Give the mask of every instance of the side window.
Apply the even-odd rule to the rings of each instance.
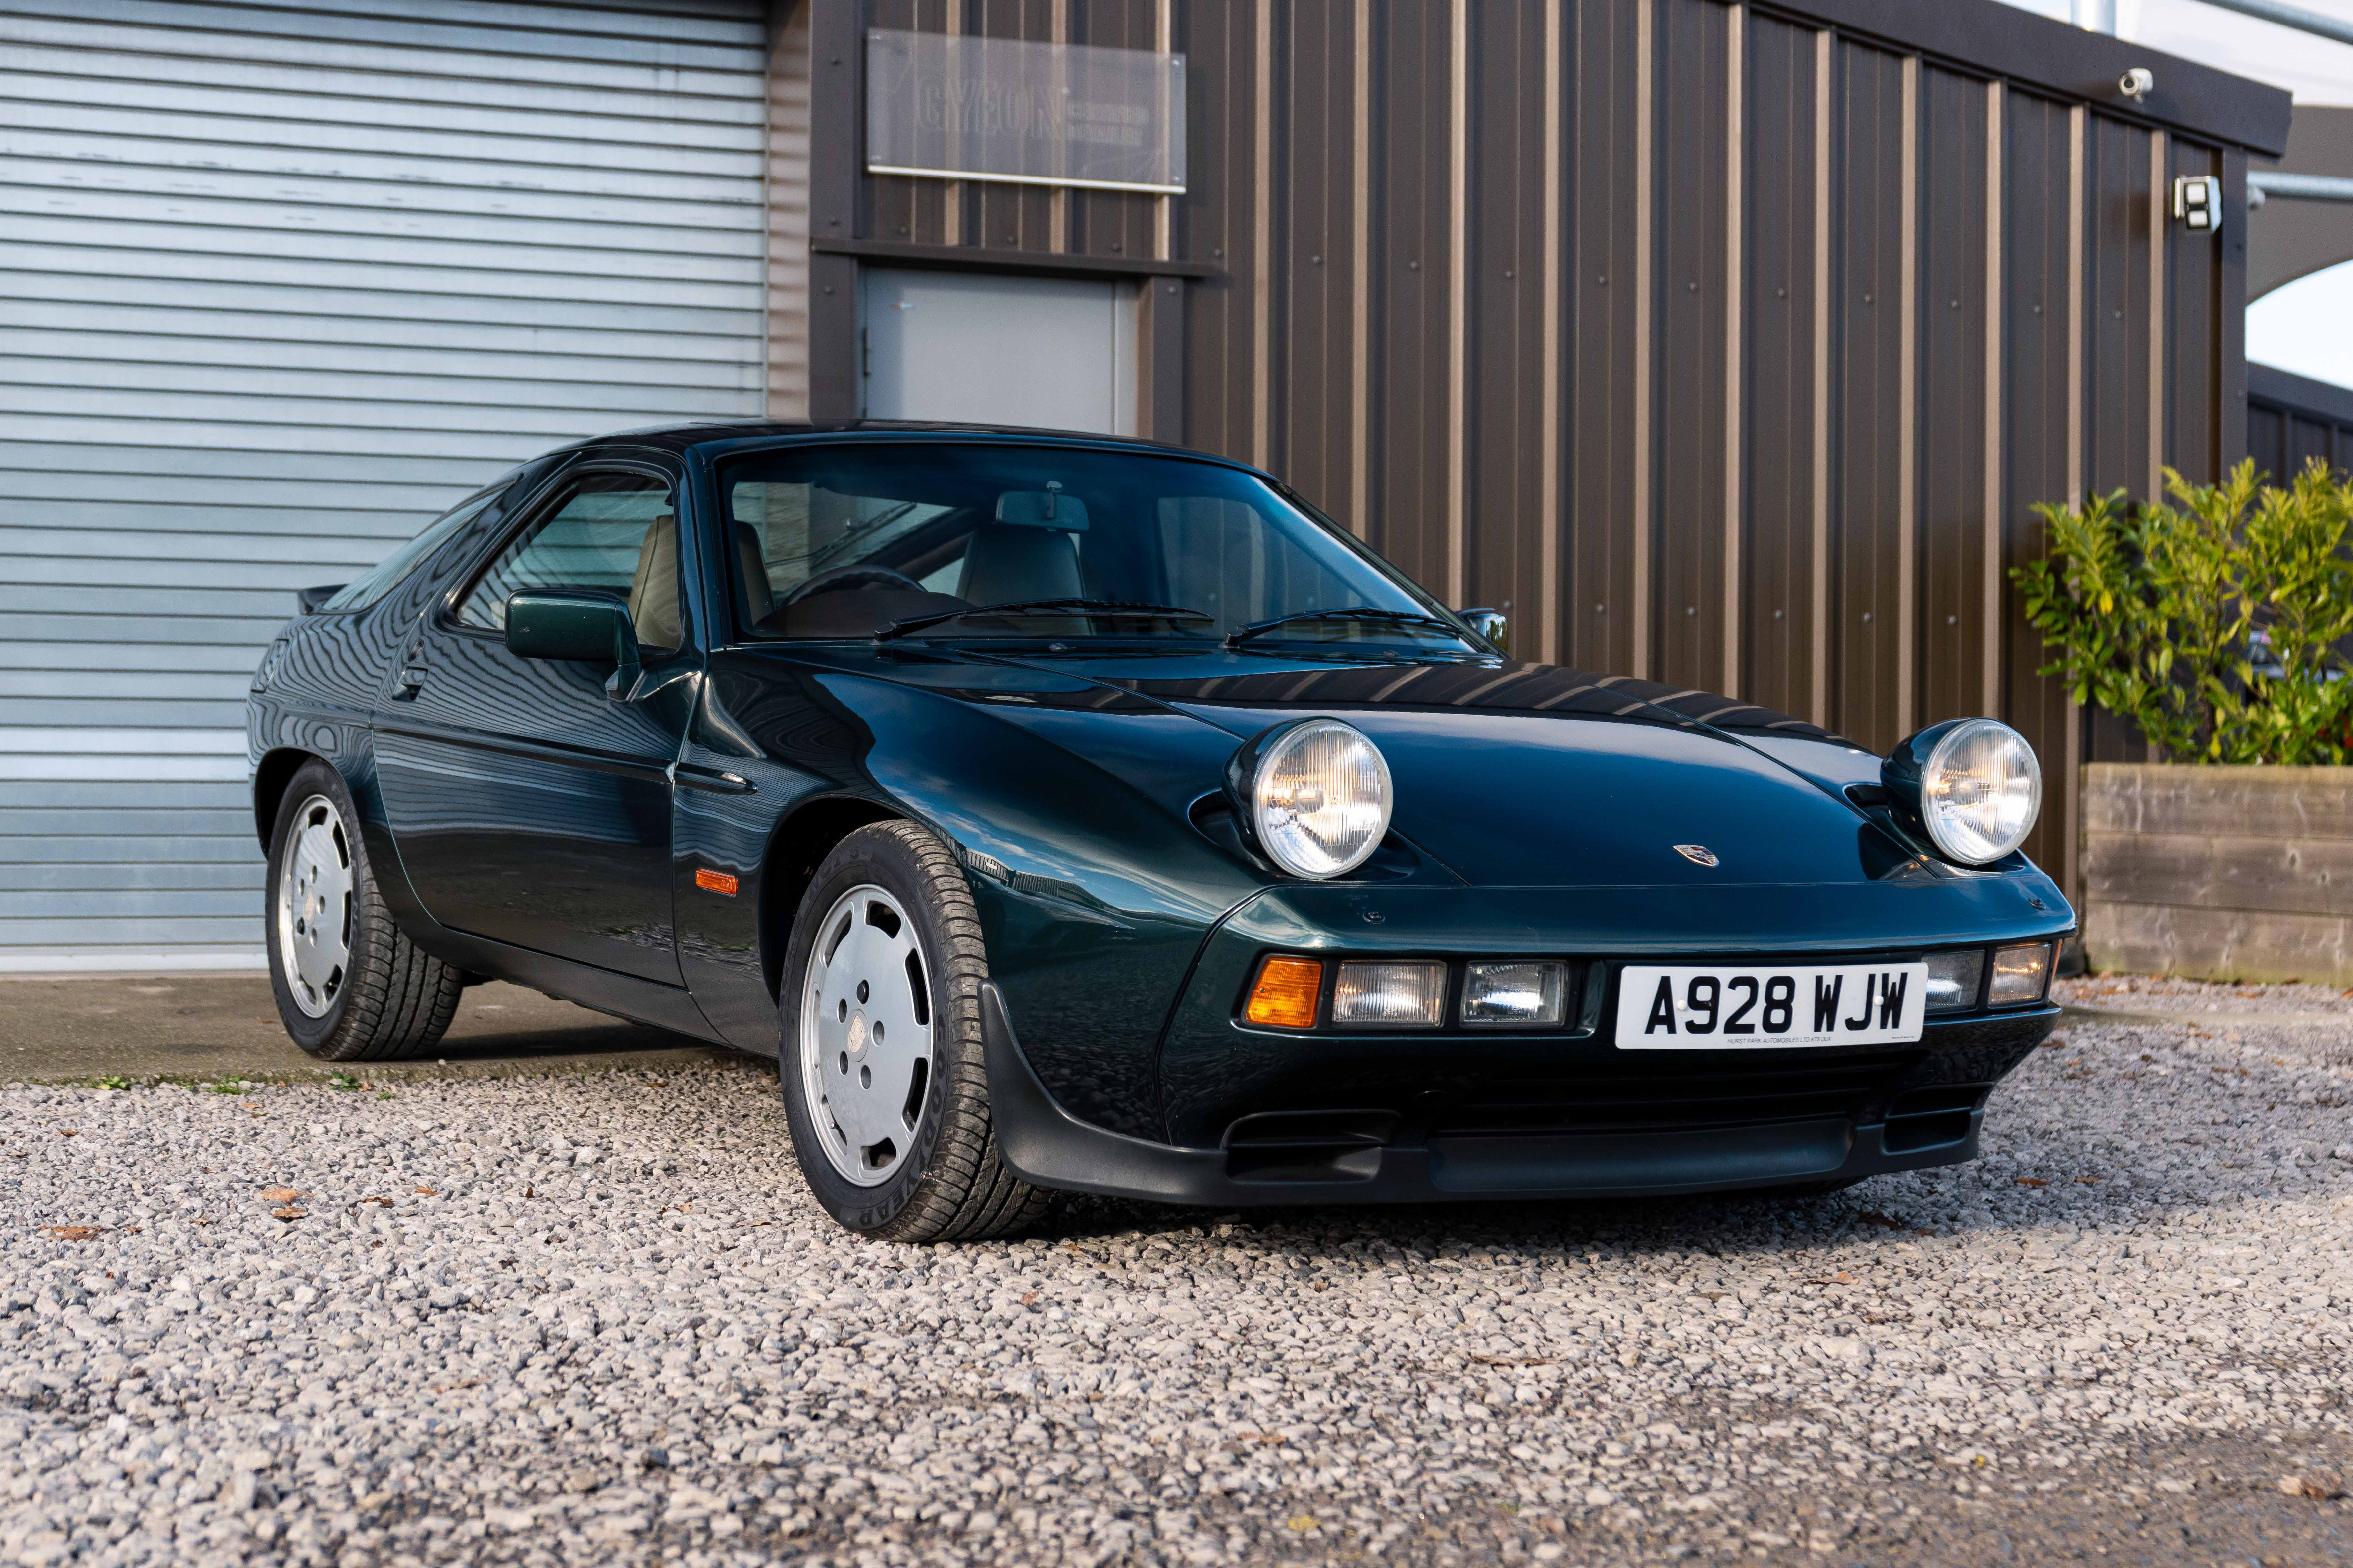
[[[593,473],[568,486],[554,507],[509,544],[484,572],[459,605],[456,617],[461,625],[503,632],[508,596],[525,588],[605,589],[628,600],[641,644],[651,648],[675,648],[681,643],[677,534],[671,489],[665,479],[639,473]]]

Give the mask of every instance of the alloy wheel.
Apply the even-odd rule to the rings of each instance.
[[[930,984],[914,923],[897,899],[871,882],[852,888],[837,900],[821,921],[803,982],[799,1052],[806,1097],[828,1163],[844,1179],[861,1186],[880,1186],[898,1172],[913,1152],[932,1077],[933,1038]]]
[[[275,922],[282,970],[296,1005],[309,1017],[324,1016],[340,995],[349,972],[355,874],[351,843],[338,809],[325,795],[314,795],[303,801],[293,818],[278,879]]]

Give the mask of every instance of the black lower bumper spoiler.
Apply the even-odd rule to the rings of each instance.
[[[1226,1149],[1180,1147],[1132,1137],[1083,1121],[1064,1109],[1041,1082],[1018,1044],[997,987],[983,986],[981,1012],[992,1115],[999,1156],[1013,1173],[1038,1185],[1063,1190],[1215,1207],[1670,1195],[1836,1181],[1965,1162],[1977,1156],[1982,1102],[1948,1112],[1929,1142],[1884,1121],[1857,1123],[1841,1118],[1792,1121],[1760,1126],[1625,1132],[1430,1138],[1419,1145],[1382,1145],[1376,1159],[1354,1161],[1345,1173],[1280,1179],[1236,1177]],[[1994,1021],[2004,1071],[2048,1034],[2060,1011],[2050,1005]],[[1978,1049],[1994,1044],[1976,1029]]]

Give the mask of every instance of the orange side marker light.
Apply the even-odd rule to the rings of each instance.
[[[739,879],[733,875],[708,868],[698,868],[694,874],[697,888],[728,897],[735,897],[739,889]]]
[[[1262,963],[1245,1008],[1245,1020],[1250,1024],[1298,1029],[1312,1028],[1316,1023],[1319,1008],[1323,966],[1320,960],[1286,956],[1270,956]]]

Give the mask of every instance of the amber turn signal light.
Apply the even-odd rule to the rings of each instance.
[[[1318,1016],[1323,967],[1319,960],[1285,956],[1271,956],[1263,961],[1245,1008],[1245,1018],[1250,1024],[1297,1029],[1314,1028]]]
[[[694,874],[697,888],[729,897],[735,897],[739,889],[739,879],[733,875],[707,868],[698,868]]]

